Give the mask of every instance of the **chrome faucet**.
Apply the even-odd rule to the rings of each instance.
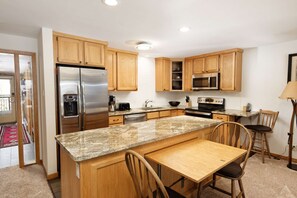
[[[145,102],[145,107],[148,107],[148,105],[150,102],[154,102],[152,100],[148,100],[148,98]]]

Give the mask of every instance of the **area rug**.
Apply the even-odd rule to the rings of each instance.
[[[1,126],[0,143],[0,148],[8,147],[13,146],[19,145],[18,144],[18,128],[16,124],[9,124],[11,125],[7,125]],[[27,144],[31,142],[30,141],[27,133],[23,126],[22,128],[23,144]]]

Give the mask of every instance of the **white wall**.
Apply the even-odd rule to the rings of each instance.
[[[42,28],[39,38],[40,67],[40,80],[41,84],[40,89],[40,98],[41,102],[40,109],[42,124],[41,122],[42,146],[43,164],[48,175],[52,174],[57,173],[57,161],[55,136],[56,134],[56,116],[55,93],[56,95],[55,86],[55,71],[53,51],[53,34],[52,29],[46,28]]]
[[[1,34],[0,32],[0,47],[1,49],[14,50],[30,52],[38,53],[38,47],[37,40],[38,39],[19,36],[5,34]]]
[[[155,106],[164,106],[169,105],[168,101],[177,99],[176,98],[176,93],[169,92],[163,93],[155,92],[155,63],[154,58],[148,58],[139,56],[138,61],[138,91],[131,91],[133,92],[125,91],[126,92],[120,91],[121,92],[113,91],[108,93],[116,96],[116,101],[117,103],[122,102],[130,102],[131,108],[135,108],[144,106],[144,101],[148,99],[153,101],[154,102],[149,104]]]

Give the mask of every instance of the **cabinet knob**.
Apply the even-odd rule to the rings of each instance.
[[[88,62],[84,62],[87,64],[88,64]]]
[[[82,63],[82,61],[79,61],[79,63]]]

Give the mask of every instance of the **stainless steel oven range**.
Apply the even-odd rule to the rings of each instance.
[[[197,101],[198,105],[197,107],[187,108],[185,110],[185,114],[188,115],[197,117],[212,118],[212,114],[211,112],[216,110],[220,111],[224,111],[225,109],[225,99],[223,98],[202,97],[201,97],[198,97]]]

